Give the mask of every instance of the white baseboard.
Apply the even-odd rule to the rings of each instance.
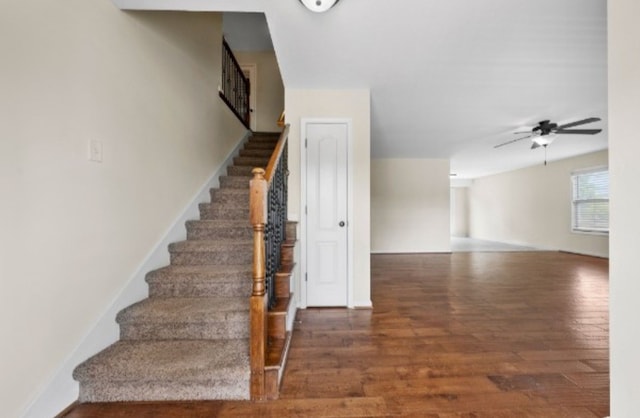
[[[122,309],[148,296],[148,289],[145,279],[146,274],[150,271],[169,264],[168,244],[186,239],[186,231],[185,224],[187,220],[199,218],[199,203],[210,201],[210,189],[219,186],[219,177],[224,174],[228,165],[232,164],[233,158],[248,139],[249,131],[238,142],[235,148],[228,154],[223,162],[214,172],[168,229],[160,240],[147,255],[133,275],[122,288],[118,295],[72,353],[66,358],[48,382],[43,387],[21,416],[25,418],[38,418],[55,416],[78,399],[79,385],[72,377],[72,373],[75,367],[85,360],[118,340],[119,336],[119,328],[115,321],[116,315]]]
[[[349,308],[356,309],[372,309],[373,305],[371,300],[362,300],[360,301],[354,301],[354,305]]]

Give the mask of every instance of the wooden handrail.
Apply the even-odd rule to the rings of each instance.
[[[289,124],[284,129],[273,152],[266,169],[256,168],[252,170],[253,177],[250,181],[250,220],[253,230],[252,290],[250,300],[250,364],[251,370],[250,391],[252,400],[264,400],[266,396],[265,371],[268,340],[268,312],[272,290],[267,288],[267,257],[271,260],[269,267],[273,270],[274,258],[278,258],[275,263],[279,265],[279,248],[277,252],[278,257],[266,253],[266,241],[273,241],[273,237],[268,234],[274,234],[274,225],[269,223],[271,219],[281,219],[275,224],[282,223],[282,218],[286,218],[286,182],[281,179],[287,175],[286,168],[286,154],[282,155],[287,148]],[[285,214],[279,212],[275,218],[273,213],[269,213],[270,202],[276,197],[285,201],[277,205],[280,211],[284,210]],[[275,187],[283,187],[284,191],[271,190]],[[277,172],[279,180],[274,181]],[[283,166],[279,166],[282,161]]]
[[[265,178],[269,185],[271,182],[281,155],[284,149],[287,142],[290,125],[286,124],[280,136],[275,149],[269,161],[265,171]]]

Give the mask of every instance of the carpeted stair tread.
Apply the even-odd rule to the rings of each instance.
[[[146,275],[146,280],[149,285],[149,297],[229,297],[238,296],[248,298],[251,293],[252,266],[244,263],[243,265],[204,265],[168,266],[153,271]]]
[[[165,340],[188,339],[232,339],[249,337],[249,311],[246,297],[239,297],[177,298],[149,298],[135,304],[121,311],[117,316],[116,320],[120,326],[120,336],[122,340]]]
[[[171,265],[210,265],[214,264],[225,265],[250,264],[252,261],[252,241],[249,239],[219,239],[215,240],[190,240],[169,244],[170,258]]]
[[[225,226],[242,228],[247,227],[252,228],[248,220],[188,220],[186,223],[187,227],[192,227],[213,228],[221,226]]]
[[[139,341],[119,341],[75,368],[73,377],[81,383],[79,402],[102,402],[146,400],[231,399],[248,399],[250,373],[248,352],[249,348],[247,339],[221,340]]]
[[[251,177],[249,176],[220,176],[220,188],[227,189],[225,188],[239,189],[243,189],[247,194],[249,188]]]
[[[236,207],[249,208],[249,191],[245,189],[223,188],[219,189],[210,189],[211,203],[223,207]],[[249,219],[244,220],[248,223]],[[208,203],[202,203],[201,206]]]
[[[241,166],[248,166],[265,168],[269,162],[269,158],[265,157],[236,157],[233,159],[234,165]]]
[[[232,175],[252,176],[251,175],[252,171],[254,167],[249,165],[250,166],[236,166],[232,165],[232,166],[227,167],[227,174],[231,176]],[[261,167],[263,168],[267,167],[265,166],[266,167]]]
[[[276,132],[254,132],[252,136],[251,136],[249,140],[252,141],[276,141],[280,138],[280,133]]]
[[[249,204],[239,206],[230,201],[226,201],[222,203],[218,202],[207,204],[199,204],[200,218],[203,220],[247,220],[249,217]]]
[[[239,151],[239,156],[244,157],[251,157],[270,158],[273,152],[273,149],[244,149]]]
[[[149,283],[159,280],[166,279],[191,279],[204,277],[212,279],[228,277],[229,275],[251,273],[252,269],[252,265],[240,264],[242,265],[201,266],[203,265],[167,266],[151,271],[147,276],[146,281]]]
[[[244,192],[244,197],[246,197],[246,204],[239,205],[234,201],[230,201],[218,202],[220,201],[209,203],[201,203],[200,206],[211,206],[215,209],[224,210],[249,210],[249,194],[248,190],[232,189],[237,190]],[[249,222],[248,216],[246,221]],[[233,190],[231,189],[225,189],[228,190]]]
[[[186,225],[187,231],[187,240],[211,240],[223,238],[234,239],[252,239],[252,226],[245,220],[219,219],[206,220],[195,220],[187,221]]]
[[[234,251],[247,248],[247,246],[251,247],[253,241],[249,238],[244,239],[228,239],[206,240],[191,240],[181,241],[169,244],[169,252],[180,251],[192,251],[197,252],[220,251],[227,250]]]
[[[271,141],[253,141],[253,143],[250,139],[245,145],[244,148],[245,150],[256,149],[264,149],[273,150],[277,144],[277,140]]]
[[[119,324],[136,321],[148,322],[148,321],[168,323],[185,322],[218,322],[229,318],[230,314],[237,312],[246,313],[249,309],[247,299],[239,297],[233,298],[207,297],[209,298],[151,298],[145,299],[126,308],[118,313],[116,320]]]

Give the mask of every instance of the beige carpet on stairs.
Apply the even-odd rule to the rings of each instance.
[[[122,310],[115,319],[120,327],[120,340],[78,366],[72,375],[80,384],[79,402],[232,399],[249,399],[249,319],[248,304],[251,288],[252,232],[249,222],[249,181],[253,167],[265,167],[278,139],[278,134],[254,134],[220,180],[220,188],[211,190],[211,202],[200,204],[200,220],[187,221],[187,240],[169,245],[170,265],[148,273],[149,297]]]

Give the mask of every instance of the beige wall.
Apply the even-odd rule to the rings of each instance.
[[[640,13],[640,3],[636,0],[617,0],[608,2],[609,50],[609,120],[611,207],[610,321],[611,397],[611,418],[636,418],[640,409],[640,358],[640,328],[637,323],[640,313],[638,298],[640,294],[640,279],[638,259],[640,244],[640,218],[638,214],[640,199],[638,184],[640,177],[640,165],[638,161],[640,154],[640,141],[638,137],[638,116],[640,112],[640,31],[638,20]]]
[[[246,52],[233,52],[240,65],[247,64],[255,64],[257,69],[257,87],[256,91],[257,102],[255,112],[257,115],[257,131],[261,131],[272,132],[281,131],[281,128],[277,126],[277,122],[284,108],[284,88],[278,65],[274,51]]]
[[[125,13],[117,10],[109,0],[33,0],[4,2],[0,20],[0,49],[3,55],[0,82],[0,232],[0,320],[2,336],[0,363],[0,416],[17,417],[34,398],[117,295],[170,224],[245,132],[216,96],[220,65],[221,19],[217,14],[160,13]],[[102,140],[104,159],[103,163],[88,162],[88,140]]]
[[[350,223],[354,240],[353,266],[354,282],[353,303],[357,306],[365,306],[370,304],[370,95],[369,90],[314,90],[286,89],[285,96],[286,122],[291,124],[289,152],[289,213],[291,218],[300,219],[301,189],[300,179],[301,171],[301,118],[333,118],[350,119],[352,123],[350,158],[353,190],[351,191],[353,207],[349,209],[355,214]]]
[[[374,159],[371,163],[371,240],[372,251],[379,253],[450,252],[450,200],[449,161],[440,159]]]
[[[451,229],[450,227],[451,236],[458,237],[469,237],[469,187],[451,187]]]
[[[470,218],[470,236],[477,238],[532,246],[554,250],[561,250],[605,257],[609,255],[608,236],[571,232],[571,174],[574,170],[608,165],[606,150],[577,157],[551,162],[546,166],[540,165],[475,180],[469,192]]]

